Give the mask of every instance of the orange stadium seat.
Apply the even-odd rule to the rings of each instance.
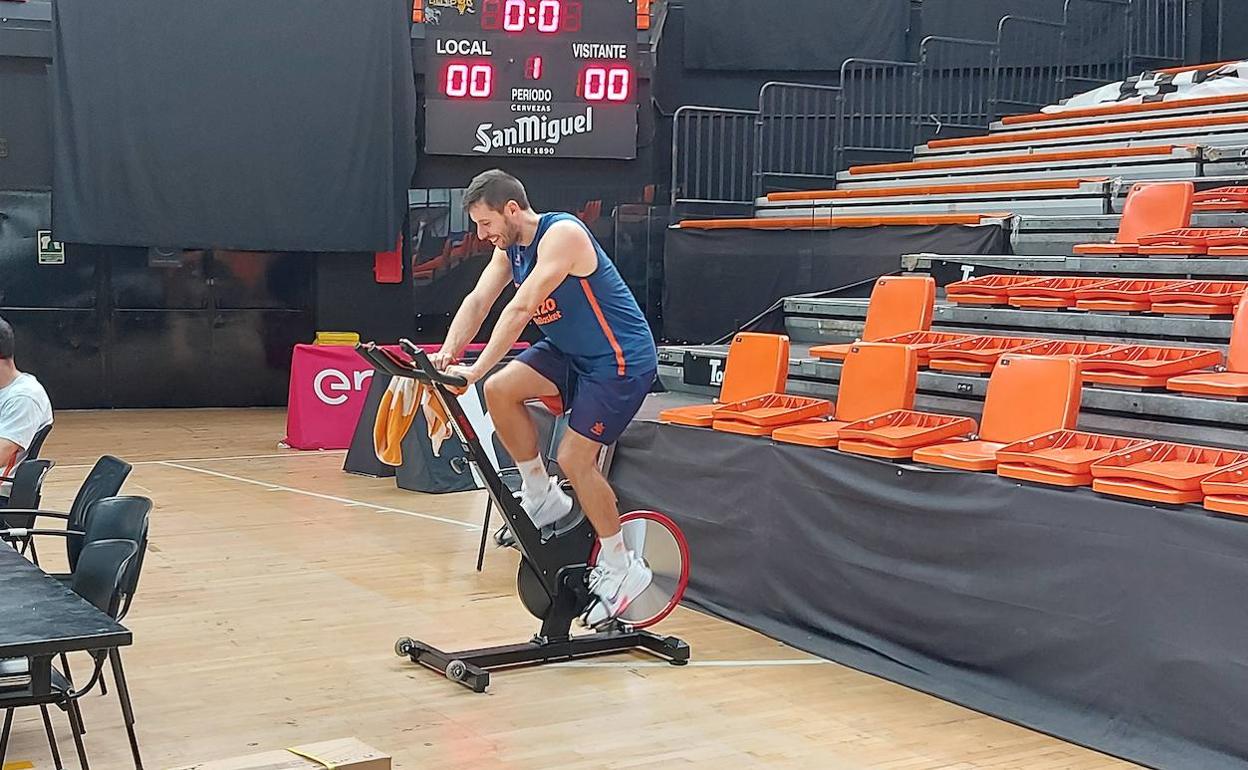
[[[1232,399],[1248,399],[1248,294],[1244,294],[1238,304],[1232,329],[1229,353],[1225,370],[1187,374],[1171,378],[1166,384],[1167,389],[1178,392]]]
[[[1006,288],[1009,306],[1025,309],[1062,309],[1072,307],[1076,301],[1076,292],[1081,289],[1093,289],[1110,283],[1112,279],[1095,277],[1069,277],[1055,276]]]
[[[1006,353],[1021,353],[1028,352],[1030,348],[1049,342],[1047,339],[984,335],[950,343],[933,348],[929,352],[929,367],[935,370],[979,374],[991,374],[999,358]]]
[[[770,436],[776,428],[819,421],[831,412],[831,404],[827,400],[773,393],[729,404],[720,405],[713,411],[713,430],[756,436]]]
[[[1146,345],[1128,345],[1087,357],[1083,362],[1085,382],[1129,388],[1163,388],[1172,376],[1218,365],[1224,358],[1220,350]]]
[[[936,288],[935,280],[929,276],[883,276],[876,281],[870,297],[863,333],[860,341],[872,342],[883,338],[907,332],[924,331],[930,328],[934,307]],[[813,357],[828,360],[840,360],[845,357],[853,343],[813,346],[810,351]]]
[[[712,427],[714,410],[722,403],[732,403],[771,393],[783,393],[787,382],[790,347],[789,337],[783,335],[742,332],[736,335],[730,344],[725,363],[725,369],[718,402],[670,408],[661,412],[658,419],[662,422],[695,427]]]
[[[1204,506],[1207,510],[1241,516],[1248,516],[1248,462],[1237,464],[1214,473],[1204,478],[1201,483],[1201,491],[1204,496]]]
[[[1092,489],[1105,494],[1167,504],[1181,504],[1199,502],[1203,499],[1202,481],[1213,474],[1248,460],[1247,452],[1158,441],[1148,443],[1104,458],[1091,465]]]
[[[1091,464],[1112,455],[1150,442],[1146,439],[1130,438],[1063,429],[1024,439],[1005,446],[997,452],[997,474],[1003,477],[1043,484],[1067,487],[1086,486],[1092,483]]]
[[[1186,280],[1137,279],[1113,279],[1107,283],[1091,288],[1078,289],[1075,293],[1075,309],[1099,312],[1139,312],[1149,310],[1152,305],[1152,296],[1155,292],[1174,289],[1190,282]]]
[[[945,332],[921,331],[923,332],[910,332],[882,339],[877,342],[906,346],[916,352],[918,365],[925,366],[928,362],[930,352],[933,348],[950,343],[969,339],[978,335],[961,333]]]
[[[1137,253],[1139,237],[1190,226],[1194,185],[1190,182],[1152,182],[1134,184],[1127,196],[1115,241],[1108,243],[1090,243],[1075,245],[1073,252],[1078,255],[1113,255]]]
[[[1079,359],[1072,357],[1028,355],[1003,355],[994,370],[985,399],[979,435],[968,441],[957,441],[930,446],[916,450],[912,457],[917,462],[971,471],[988,471],[997,468],[997,452],[1010,442],[1058,429],[1073,429],[1077,421],[1082,391]]]
[[[1008,306],[1008,293],[1010,289],[1045,280],[1046,276],[1026,275],[1007,275],[1001,274],[976,277],[948,284],[945,288],[946,297],[950,302],[960,305],[991,306]]]
[[[852,346],[844,361],[832,420],[776,429],[771,435],[776,441],[830,449],[838,444],[840,428],[852,422],[893,410],[913,408],[917,379],[918,357],[915,350],[905,345],[874,343],[859,343]]]
[[[1248,282],[1240,281],[1190,281],[1178,286],[1156,292],[1152,296],[1151,312],[1170,315],[1197,315],[1208,316],[1233,314],[1235,305],[1248,287]]]
[[[1227,186],[1199,192],[1194,196],[1194,210],[1203,212],[1216,211],[1231,211],[1235,212],[1248,210],[1248,186]]]

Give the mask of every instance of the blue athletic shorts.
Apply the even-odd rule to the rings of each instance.
[[[556,348],[545,338],[520,353],[516,359],[530,367],[556,386],[559,392],[563,410],[569,414],[568,425],[575,432],[596,442],[609,445],[615,442],[639,410],[655,379],[656,372],[635,376],[611,376],[595,377],[583,375],[576,372],[567,356]]]

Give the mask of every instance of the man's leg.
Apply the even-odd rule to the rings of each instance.
[[[530,460],[540,457],[537,429],[527,411],[526,402],[535,398],[560,396],[557,386],[529,365],[520,361],[512,361],[485,382],[484,391],[491,420],[500,439],[510,455],[518,462]]]
[[[599,453],[603,447],[617,440],[639,409],[653,382],[651,375],[647,376],[579,380],[571,407],[568,432],[559,447],[559,463],[571,482],[581,506],[597,532],[601,545],[596,564],[588,579],[589,589],[599,600],[588,607],[583,619],[587,625],[596,626],[621,614],[651,583],[652,573],[640,555],[629,552],[623,538],[616,496],[598,466]]]
[[[565,435],[558,450],[559,466],[567,476],[572,485],[582,509],[589,519],[600,539],[612,537],[620,532],[620,520],[616,496],[598,466],[598,459],[603,445],[587,438],[570,429]]]
[[[535,398],[561,400],[563,396],[555,382],[566,378],[566,361],[556,352],[544,347],[534,346],[487,380],[484,387],[487,406],[497,434],[516,464],[522,479],[520,503],[536,527],[557,526],[572,510],[572,499],[560,489],[556,479],[549,477],[538,443],[538,433],[525,403]]]

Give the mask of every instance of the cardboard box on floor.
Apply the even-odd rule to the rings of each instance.
[[[172,770],[327,770],[391,770],[391,757],[353,738],[328,741],[250,755],[181,766]]]

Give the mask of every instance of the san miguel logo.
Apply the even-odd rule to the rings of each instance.
[[[474,151],[485,154],[498,150],[507,154],[554,154],[554,148],[565,138],[593,133],[594,127],[594,107],[586,107],[585,113],[569,117],[555,118],[539,115],[517,117],[511,127],[495,128],[494,123],[480,123],[476,131],[477,144],[473,147]],[[548,147],[529,147],[545,143]]]
[[[475,14],[475,0],[426,0],[425,6],[451,8],[455,8],[460,15],[469,14]]]

